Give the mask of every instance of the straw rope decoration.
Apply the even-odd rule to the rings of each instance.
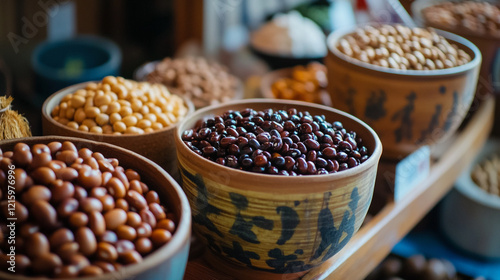
[[[32,136],[30,129],[29,124],[26,118],[21,115],[16,111],[11,110],[11,104],[14,98],[10,97],[0,96],[0,140],[4,140],[24,137],[28,137]]]

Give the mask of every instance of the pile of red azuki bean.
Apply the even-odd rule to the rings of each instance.
[[[223,165],[233,168],[253,172],[291,176],[302,175],[329,174],[355,167],[368,159],[369,152],[355,132],[346,130],[340,122],[336,121],[332,123],[326,121],[324,116],[317,115],[313,116],[308,112],[299,112],[293,109],[275,111],[271,109],[256,111],[252,109],[246,109],[242,111],[228,111],[222,115],[203,121],[200,126],[183,132],[182,139],[187,146],[197,154]]]
[[[140,175],[132,169],[124,169],[115,158],[105,158],[101,153],[93,152],[87,148],[77,149],[72,142],[53,142],[48,144],[36,144],[31,147],[23,143],[17,143],[12,151],[0,151],[0,243],[0,267],[5,272],[8,268],[9,253],[15,246],[15,273],[21,275],[55,277],[93,276],[117,270],[124,265],[141,262],[142,258],[169,241],[175,230],[175,217],[161,205],[158,194],[141,181]],[[12,234],[6,226],[7,218],[16,217],[15,245],[9,241]],[[15,216],[10,215],[9,204],[15,204]],[[9,184],[14,187],[15,192],[9,192]],[[15,194],[15,202],[9,196]]]

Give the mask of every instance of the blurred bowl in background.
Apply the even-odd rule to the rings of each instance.
[[[443,199],[439,214],[439,225],[443,233],[451,243],[460,249],[477,257],[486,258],[500,259],[500,196],[495,195],[488,193],[480,188],[471,178],[472,170],[476,165],[481,163],[486,159],[500,154],[500,140],[496,139],[489,139],[481,151],[457,180],[454,187],[450,193]]]
[[[120,49],[114,42],[104,38],[92,36],[81,36],[76,38],[54,41],[46,41],[38,45],[35,49],[31,58],[31,62],[35,75],[36,91],[45,98],[52,93],[68,86],[87,81],[100,80],[106,76],[115,76],[119,74],[121,64],[122,56]]]

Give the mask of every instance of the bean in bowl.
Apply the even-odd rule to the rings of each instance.
[[[300,112],[292,108],[286,111],[269,109],[261,111],[250,109],[239,111],[227,111],[223,115],[205,120],[193,129],[188,129],[182,133],[182,141],[195,153],[219,164],[232,168],[254,172],[289,176],[331,174],[357,166],[367,160],[369,156],[369,152],[355,132],[349,131],[339,121],[329,122],[321,115],[311,115],[308,111]]]
[[[455,44],[451,44],[443,37],[430,28],[425,29],[421,28],[411,28],[401,25],[383,25],[379,27],[369,26],[359,28],[353,33],[347,35],[340,39],[335,47],[346,55],[366,63],[387,68],[406,70],[436,70],[456,67],[467,63],[471,61],[471,57],[463,50],[458,48]]]
[[[122,167],[117,159],[104,157],[102,153],[94,152],[87,148],[77,149],[73,143],[67,141],[29,146],[24,143],[19,143],[14,146],[13,151],[0,151],[0,269],[6,270],[8,255],[15,241],[16,274],[31,276],[40,276],[60,278],[83,276],[93,276],[115,271],[126,265],[141,262],[143,258],[170,241],[176,229],[176,217],[164,207],[157,192],[148,188],[136,171]],[[8,228],[9,218],[15,218],[15,238],[12,238],[12,229]]]
[[[131,80],[127,80],[121,77],[107,76],[102,81],[95,83],[88,83],[84,89],[80,89],[63,97],[59,105],[55,106],[51,113],[52,118],[58,122],[72,129],[98,134],[113,134],[117,135],[128,134],[143,134],[160,130],[175,124],[188,113],[188,108],[182,98],[169,92],[166,87],[160,84],[152,84],[145,82],[138,82]]]

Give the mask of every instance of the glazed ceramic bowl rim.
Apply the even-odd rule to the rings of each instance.
[[[335,179],[340,179],[358,175],[375,166],[378,166],[378,162],[382,152],[382,144],[378,136],[374,130],[364,122],[357,118],[347,113],[334,108],[322,105],[300,101],[269,99],[257,99],[247,99],[229,102],[223,104],[210,106],[196,111],[196,112],[183,120],[179,123],[175,137],[177,144],[178,154],[182,150],[191,155],[196,156],[196,159],[207,165],[215,173],[218,171],[231,172],[236,175],[242,180],[260,178],[269,182],[271,180],[278,180],[285,185],[272,186],[278,188],[287,188],[286,182],[303,183],[310,183],[313,178],[315,182],[322,181],[331,181]],[[186,128],[186,122],[194,120],[198,121],[214,114],[210,112],[221,108],[233,105],[246,105],[250,109],[252,104],[269,104],[269,107],[275,107],[281,105],[292,107],[296,105],[311,107],[346,117],[356,122],[365,128],[370,134],[373,139],[374,145],[374,149],[368,159],[358,166],[332,174],[295,176],[287,176],[257,173],[253,172],[240,170],[221,165],[196,154],[185,145],[181,137],[183,130],[192,128]]]
[[[93,136],[97,138],[106,139],[118,138],[123,139],[131,139],[158,134],[164,133],[168,131],[172,130],[176,128],[180,121],[167,127],[163,128],[159,130],[148,133],[140,134],[123,134],[119,135],[109,134],[101,134],[89,132],[82,131],[73,129],[54,120],[51,115],[51,111],[55,108],[49,108],[49,103],[54,99],[61,97],[61,98],[67,95],[75,92],[76,90],[85,88],[86,85],[90,83],[97,83],[100,81],[88,81],[69,86],[59,90],[48,97],[44,102],[42,106],[42,115],[53,125],[61,129],[70,131],[80,137],[86,137]],[[182,118],[184,119],[195,111],[193,103],[187,98],[183,96],[175,95],[182,98],[184,102],[188,109],[187,114]],[[59,104],[55,104],[56,107]]]
[[[122,276],[126,279],[132,275],[137,275],[154,267],[159,265],[167,259],[172,257],[181,250],[184,244],[183,239],[190,235],[191,227],[191,211],[188,200],[184,192],[178,183],[164,170],[154,162],[139,154],[112,144],[74,137],[58,136],[36,136],[2,141],[0,145],[28,141],[70,141],[74,143],[82,142],[88,144],[116,150],[121,153],[132,155],[137,158],[137,164],[144,163],[155,166],[162,178],[167,180],[175,191],[176,195],[180,202],[181,214],[175,231],[170,242],[156,250],[146,257],[139,263],[125,266],[117,271],[103,274],[104,275],[89,277],[65,278],[63,279],[94,280],[118,279]],[[36,277],[32,277],[21,275],[16,275],[11,279],[18,280],[28,280],[37,279]],[[0,270],[0,276],[6,276],[8,280],[12,275]]]
[[[472,179],[471,173],[475,165],[482,162],[488,158],[490,158],[492,154],[500,154],[500,139],[495,140],[489,139],[481,151],[462,173],[457,180],[455,185],[455,189],[463,195],[480,204],[490,208],[500,210],[500,196],[493,195],[488,193],[480,188]]]
[[[474,53],[473,59],[469,62],[463,65],[451,68],[432,70],[403,70],[383,67],[364,62],[346,55],[336,48],[336,44],[340,39],[346,35],[354,32],[358,27],[349,27],[345,28],[339,29],[331,33],[327,38],[327,46],[330,53],[332,53],[343,61],[365,69],[397,76],[424,77],[429,77],[453,75],[462,73],[478,67],[481,63],[482,57],[480,50],[471,42],[463,37],[449,32],[437,29],[436,32],[448,40],[461,44]]]

